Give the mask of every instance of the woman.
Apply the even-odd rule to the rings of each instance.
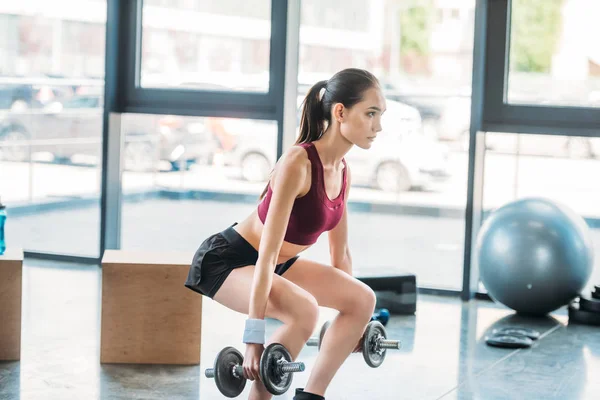
[[[355,145],[368,150],[381,128],[381,116],[386,106],[378,80],[366,70],[347,69],[336,73],[329,81],[320,81],[311,88],[304,101],[298,141],[277,162],[257,209],[242,222],[206,239],[196,253],[185,286],[209,297],[229,308],[248,315],[243,340],[246,345],[243,365],[245,376],[254,382],[249,399],[267,399],[272,398],[259,380],[259,362],[265,343],[265,317],[278,319],[284,323],[268,340],[283,344],[295,359],[316,328],[319,305],[339,310],[322,343],[318,357],[304,389],[297,389],[295,399],[322,399],[334,375],[351,352],[358,351],[360,339],[373,313],[376,299],[370,288],[352,276],[352,262],[348,245],[347,200],[352,176],[343,156]],[[325,230],[328,234],[332,267],[299,258],[298,254],[310,247]]]

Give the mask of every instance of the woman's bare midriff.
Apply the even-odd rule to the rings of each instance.
[[[262,235],[263,226],[264,226],[258,215],[256,210],[247,217],[247,218],[236,225],[233,228],[258,251],[260,244],[260,239]],[[285,262],[310,247],[309,245],[298,245],[284,241],[281,247],[277,261],[278,264]]]

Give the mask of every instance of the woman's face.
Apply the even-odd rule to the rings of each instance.
[[[370,148],[378,133],[382,130],[381,123],[381,118],[386,109],[386,101],[379,87],[374,87],[367,90],[363,93],[363,99],[350,108],[345,108],[340,104],[334,105],[334,112],[332,116],[340,123],[340,131],[343,137],[355,145],[366,150]]]

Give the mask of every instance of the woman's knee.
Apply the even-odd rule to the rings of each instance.
[[[312,294],[298,287],[291,290],[287,289],[284,293],[280,293],[269,299],[279,320],[288,325],[293,325],[300,335],[308,339],[314,331],[318,322],[319,312],[319,307],[316,299]]]
[[[341,311],[356,315],[362,319],[370,320],[376,304],[376,296],[373,290],[365,284],[361,282],[357,282],[357,288],[353,291],[352,295],[349,299],[347,308]]]
[[[313,295],[306,291],[300,290],[290,296],[289,300],[281,311],[283,316],[282,320],[285,324],[294,326],[294,330],[298,336],[308,340],[316,328],[318,322],[319,312],[318,304]]]
[[[303,337],[306,341],[310,338],[316,328],[319,317],[319,308],[316,298],[307,292],[298,298],[296,306],[294,307],[293,318],[291,324],[295,325],[298,330],[299,335]]]
[[[373,290],[368,286],[363,284],[362,290],[361,290],[359,295],[361,299],[360,303],[364,306],[360,308],[361,315],[365,317],[368,321],[371,318],[375,308],[376,302],[376,296]]]

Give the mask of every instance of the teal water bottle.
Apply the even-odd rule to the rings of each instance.
[[[5,224],[7,216],[6,212],[6,208],[2,203],[0,199],[0,255],[3,255],[5,251],[6,247],[5,240],[5,232],[4,234],[5,228]]]

